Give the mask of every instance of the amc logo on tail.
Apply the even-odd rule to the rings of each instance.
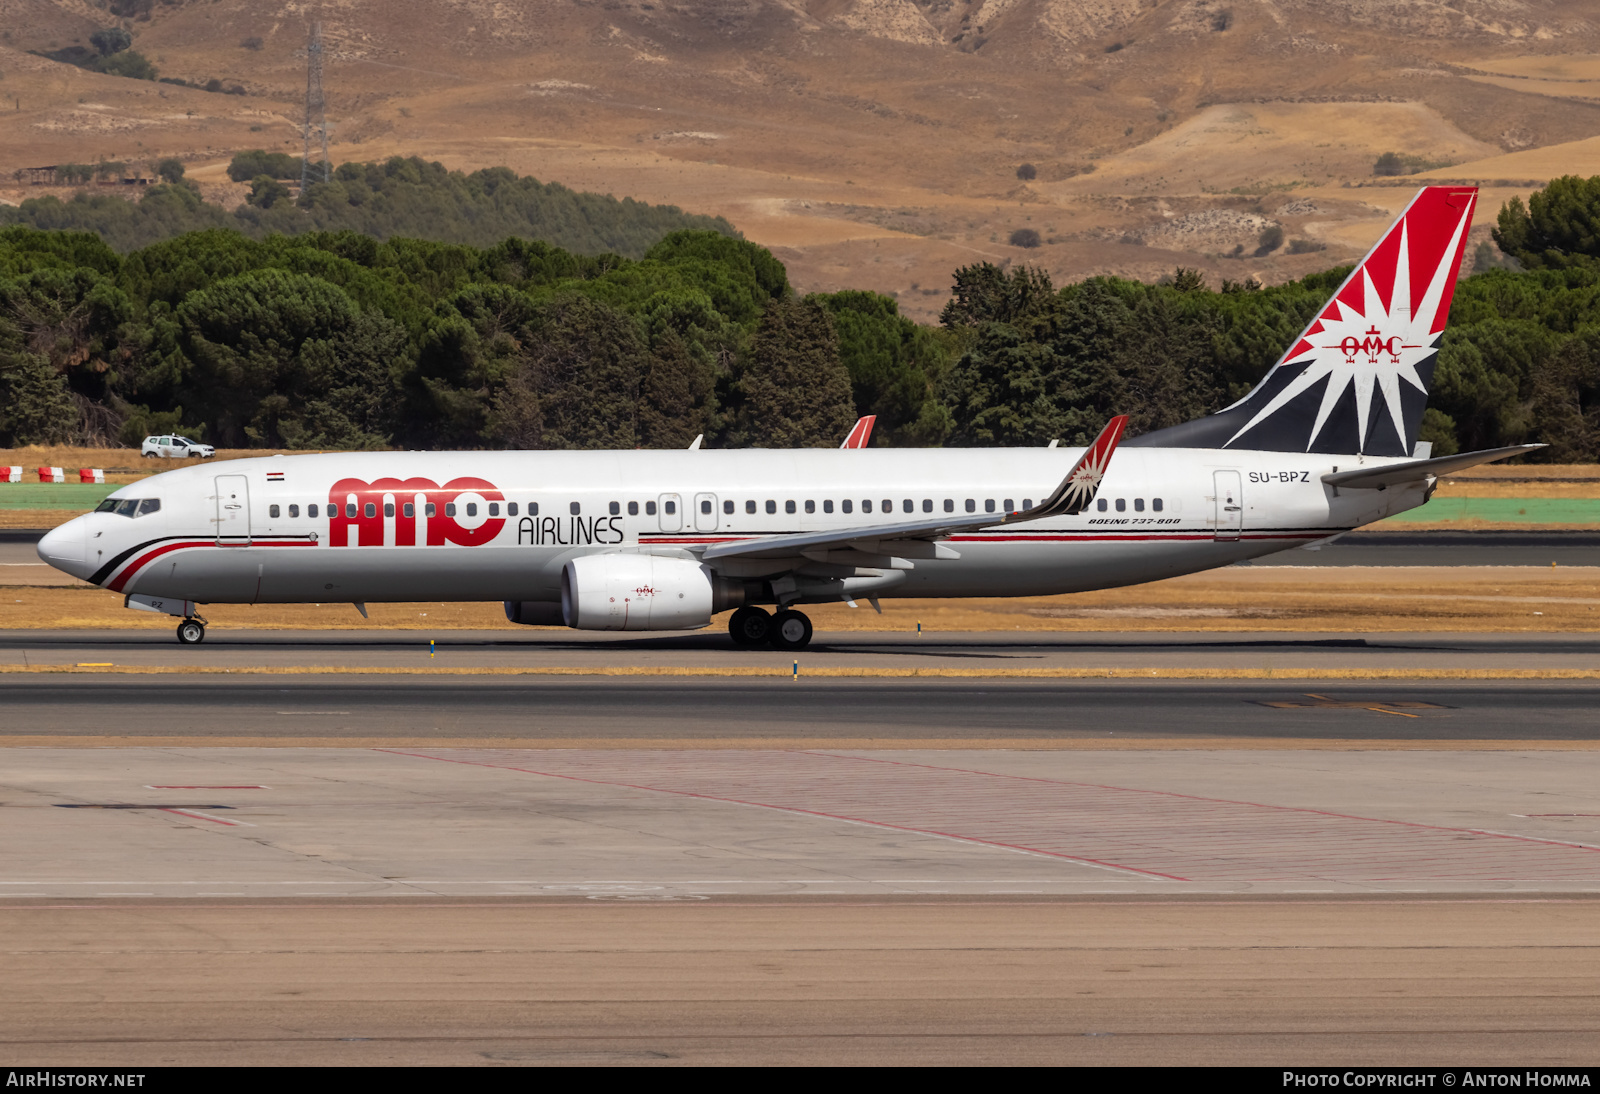
[[[475,477],[460,477],[441,486],[427,478],[381,478],[371,482],[347,477],[331,486],[328,503],[331,518],[329,546],[441,546],[445,543],[476,547],[494,540],[506,523],[502,515],[489,516],[489,503],[495,503],[496,512],[502,512],[503,494],[491,482]],[[411,506],[411,516],[406,516],[406,505]]]

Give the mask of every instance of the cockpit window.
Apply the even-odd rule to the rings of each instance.
[[[98,505],[94,512],[112,513],[131,518],[158,512],[161,506],[160,499],[127,499],[107,498]]]

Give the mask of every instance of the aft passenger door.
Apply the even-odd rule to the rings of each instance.
[[[1215,505],[1214,539],[1220,541],[1235,541],[1241,538],[1243,519],[1242,484],[1241,472],[1220,470],[1214,473]]]
[[[683,524],[681,508],[681,497],[676,494],[663,494],[658,497],[658,518],[660,532],[676,532],[681,531]]]
[[[251,535],[247,478],[242,475],[223,475],[215,477],[216,491],[216,537],[219,544],[248,545]]]

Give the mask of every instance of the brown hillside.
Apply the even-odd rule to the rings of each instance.
[[[1373,159],[1392,150],[1440,167],[1431,176],[1499,181],[1482,206],[1484,225],[1504,198],[1559,170],[1599,170],[1600,104],[1600,23],[1591,4],[1574,0],[1456,0],[1426,5],[1390,0],[713,0],[690,5],[649,0],[329,0],[320,10],[330,51],[325,80],[334,160],[417,154],[465,169],[500,164],[556,182],[726,215],[751,238],[775,248],[801,288],[861,287],[896,292],[909,313],[927,319],[944,301],[952,267],[981,258],[1038,262],[1061,279],[1105,271],[1153,277],[1182,262],[1221,277],[1283,279],[1355,257],[1420,180],[1372,178]],[[0,0],[0,181],[31,165],[181,155],[217,200],[241,200],[221,171],[234,151],[258,146],[299,152],[307,26],[316,6],[267,0]],[[164,75],[241,84],[250,94],[239,97],[94,74],[26,53],[85,43],[92,28],[123,24]],[[1327,250],[1248,258],[1267,223]],[[1044,245],[1028,251],[1006,243],[1015,228],[1038,230]],[[0,199],[14,201],[43,191],[13,184]],[[1037,166],[1030,182],[1015,175],[1023,162]]]

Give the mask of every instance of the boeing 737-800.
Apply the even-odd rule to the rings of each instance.
[[[1442,473],[1522,452],[1523,446],[1432,459],[1416,440],[1477,196],[1471,188],[1423,189],[1259,385],[1238,403],[1208,417],[1118,443],[1127,419],[1115,417],[1089,448],[791,450],[383,452],[264,457],[161,473],[115,491],[99,508],[46,534],[37,550],[46,563],[123,595],[128,607],[180,616],[179,640],[201,641],[205,603],[351,602],[480,600],[501,601],[513,623],[633,631],[701,628],[728,608],[735,643],[800,650],[813,635],[801,604],[886,597],[1028,596],[1129,585],[1211,568],[1312,544],[1425,503]]]

